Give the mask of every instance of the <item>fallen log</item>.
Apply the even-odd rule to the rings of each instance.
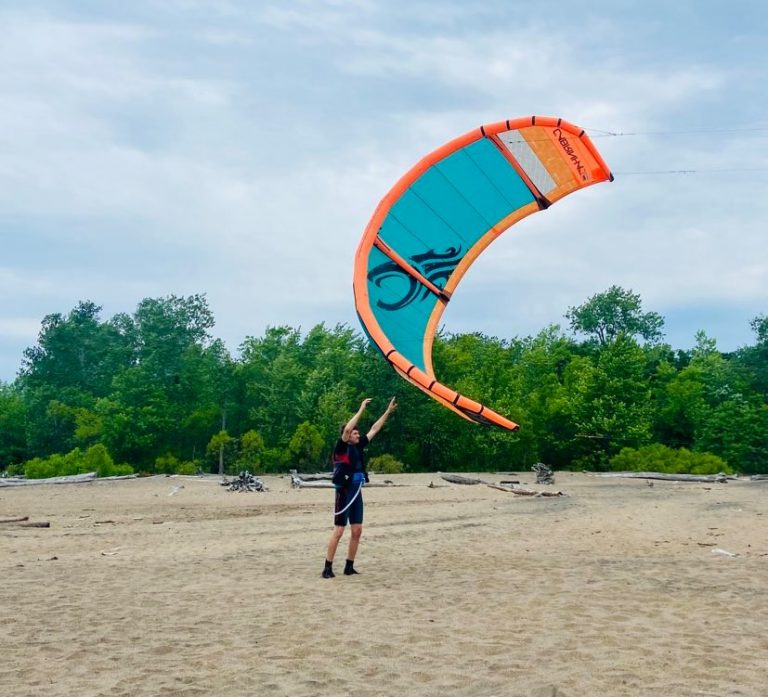
[[[24,517],[19,517],[4,519],[0,519],[0,524],[5,524],[16,523],[25,521],[29,520],[29,516],[22,516]]]
[[[667,481],[692,482],[715,482],[724,483],[730,480],[735,481],[739,478],[721,473],[714,475],[671,474],[652,472],[607,472],[605,473],[595,473],[594,476],[609,478],[630,478],[651,479]]]
[[[332,473],[319,473],[311,474],[305,473],[299,474],[297,470],[290,470],[289,474],[290,473],[293,478],[294,475],[300,478],[304,482],[332,480]]]
[[[132,474],[128,475],[119,475],[103,477],[97,477],[94,481],[98,482],[113,481],[132,479],[138,478],[138,474]]]
[[[29,521],[28,517],[24,517],[16,520],[4,520],[0,522],[5,525],[4,529],[21,527],[28,528],[50,528],[50,521]]]
[[[321,480],[311,481],[307,481],[297,474],[292,470],[290,474],[291,478],[291,484],[292,488],[335,488],[335,485],[330,481]],[[391,480],[385,480],[381,482],[377,481],[370,481],[364,484],[364,488],[379,487],[384,487],[403,486],[394,484]]]
[[[45,479],[0,478],[0,487],[19,486],[35,485],[56,484],[78,483],[93,482],[96,478],[96,472],[82,474],[49,478]]]
[[[475,479],[453,474],[446,474],[438,473],[444,480],[455,484],[470,485],[484,484],[487,483],[479,479]]]
[[[525,489],[517,487],[516,487],[502,489],[511,493],[522,496],[543,497],[558,497],[567,496],[563,491],[555,491],[543,490],[541,491]],[[500,489],[503,487],[495,487]]]

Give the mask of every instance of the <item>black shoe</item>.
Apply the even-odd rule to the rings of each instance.
[[[322,573],[322,577],[327,579],[328,578],[334,578],[335,574],[333,573],[332,569],[328,568],[325,568]]]
[[[350,568],[345,568],[344,572],[344,575],[356,575],[360,573],[352,567],[348,567]]]

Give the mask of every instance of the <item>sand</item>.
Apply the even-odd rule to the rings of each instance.
[[[290,478],[264,477],[267,493],[230,493],[213,478],[160,478],[0,489],[0,519],[17,515],[51,523],[50,529],[0,525],[0,695],[9,696],[248,695],[461,696],[763,696],[768,694],[768,482],[678,483],[599,478],[584,474],[557,473],[555,487],[569,494],[562,498],[524,498],[483,486],[450,485],[435,474],[384,476],[400,486],[365,489],[366,525],[357,562],[360,576],[320,579],[324,552],[331,526],[332,494],[329,490],[290,489]],[[515,478],[532,487],[532,473],[482,476],[492,481]],[[337,555],[337,572],[343,567],[347,536]]]

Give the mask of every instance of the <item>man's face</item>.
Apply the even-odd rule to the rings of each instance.
[[[360,439],[360,435],[359,430],[356,428],[350,432],[349,442],[352,444],[356,444],[358,443]]]

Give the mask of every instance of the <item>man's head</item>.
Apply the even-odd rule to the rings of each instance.
[[[360,433],[357,427],[354,427],[349,433],[349,438],[347,442],[353,444],[359,443],[360,439]],[[342,436],[344,431],[345,426],[341,426],[341,430]]]

